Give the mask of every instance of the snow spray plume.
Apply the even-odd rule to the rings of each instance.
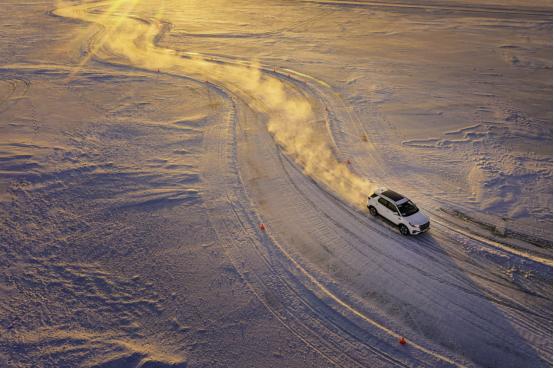
[[[264,74],[255,62],[250,65],[219,63],[197,56],[182,57],[174,51],[156,46],[155,40],[162,28],[162,23],[158,21],[160,14],[156,17],[145,20],[130,16],[130,12],[134,9],[137,0],[119,0],[112,2],[94,2],[94,9],[98,9],[105,5],[106,9],[104,13],[90,12],[90,4],[61,7],[55,12],[59,15],[98,24],[104,28],[104,34],[91,51],[98,58],[121,62],[122,60],[137,67],[155,71],[161,71],[191,76],[224,86],[235,93],[245,96],[251,108],[268,117],[267,128],[279,145],[304,168],[305,173],[321,182],[352,204],[359,205],[374,186],[365,179],[352,172],[346,164],[339,162],[333,153],[325,129],[315,126],[317,119],[308,98],[292,85],[268,74]]]
[[[317,124],[316,116],[308,99],[298,90],[275,77],[262,73],[258,66],[254,65],[249,68],[242,66],[237,70],[224,72],[227,81],[238,86],[256,101],[252,108],[267,115],[268,119],[267,128],[279,145],[303,167],[306,174],[318,180],[336,192],[343,198],[353,204],[359,204],[374,187],[367,180],[353,173],[347,165],[338,161],[331,148],[325,127]]]

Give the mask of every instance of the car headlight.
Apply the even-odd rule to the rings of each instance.
[[[408,222],[410,226],[415,227],[417,226],[415,225],[410,222]]]

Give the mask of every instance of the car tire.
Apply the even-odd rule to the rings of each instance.
[[[404,224],[400,224],[399,227],[400,233],[405,236],[408,236],[409,234],[409,230]]]
[[[378,213],[375,207],[371,206],[369,206],[368,209],[369,209],[369,213],[373,216],[377,216],[378,214]]]

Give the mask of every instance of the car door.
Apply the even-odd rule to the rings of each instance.
[[[391,219],[390,219],[393,223],[398,225],[401,221],[401,217],[399,212],[398,209],[394,203],[390,202],[388,202],[387,206],[389,210],[391,215]]]
[[[394,221],[396,216],[396,214],[391,211],[391,207],[395,205],[392,204],[387,200],[381,197],[378,200],[378,209],[377,209],[379,214],[390,221]]]

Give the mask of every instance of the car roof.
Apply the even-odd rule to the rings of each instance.
[[[387,190],[383,192],[382,191],[382,195],[394,201],[395,202],[397,202],[405,198],[405,196],[391,190]]]

